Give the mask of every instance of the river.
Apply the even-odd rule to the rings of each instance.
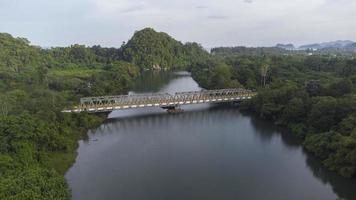
[[[344,199],[351,200],[356,199],[356,182],[341,177],[323,168],[319,162],[303,150],[298,139],[286,131],[270,123],[256,118],[250,115],[240,113],[238,107],[226,104],[220,105],[203,105],[189,105],[182,107],[186,112],[178,114],[169,114],[159,108],[149,108],[132,110],[116,111],[111,113],[105,123],[96,129],[88,132],[88,138],[79,141],[78,155],[76,161],[66,174],[67,180],[72,191],[72,199],[77,200],[228,200],[244,199],[249,200],[259,199],[268,200],[327,200]],[[166,92],[201,90],[198,85],[186,71],[177,73],[164,73],[148,74],[137,81],[137,86],[129,93]]]

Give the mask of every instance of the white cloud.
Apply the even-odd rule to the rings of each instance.
[[[340,39],[347,39],[356,40],[356,30],[354,26],[354,20],[356,16],[356,1],[352,0],[223,0],[216,1],[212,0],[125,0],[77,0],[49,1],[41,0],[31,3],[25,0],[0,0],[0,31],[26,37],[38,44],[45,45],[66,45],[76,42],[92,45],[97,43],[108,46],[118,46],[132,35],[135,30],[147,27],[152,27],[160,31],[165,31],[180,40],[187,41],[197,41],[208,47],[224,45],[228,46],[241,45],[273,45],[278,42],[291,42],[300,44]]]

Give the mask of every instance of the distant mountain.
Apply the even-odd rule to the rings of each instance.
[[[287,50],[294,50],[295,48],[293,44],[277,44],[276,47],[279,48]]]
[[[355,42],[348,40],[340,40],[336,41],[328,42],[319,43],[309,44],[300,46],[299,49],[303,50],[310,49],[318,49],[316,50],[325,49],[335,49],[352,48],[354,43]]]
[[[321,49],[322,48],[320,44],[316,43],[312,44],[309,44],[300,46],[298,49],[302,50],[311,49]]]
[[[356,50],[356,43],[352,43],[345,46],[346,49],[351,49]]]

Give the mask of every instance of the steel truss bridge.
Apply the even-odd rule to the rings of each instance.
[[[76,113],[85,112],[91,113],[106,112],[110,112],[114,110],[132,109],[136,108],[155,107],[160,107],[168,110],[169,111],[179,109],[181,105],[195,104],[208,103],[231,102],[238,102],[250,99],[257,94],[250,90],[239,88],[237,89],[204,90],[200,91],[178,92],[174,94],[162,93],[140,94],[128,95],[106,96],[90,97],[80,98],[80,104],[71,109],[61,111],[64,112],[72,112]]]

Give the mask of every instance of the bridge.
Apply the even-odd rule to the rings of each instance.
[[[114,110],[132,109],[136,108],[155,107],[160,107],[166,109],[170,112],[177,112],[182,111],[179,107],[183,105],[209,103],[232,102],[238,102],[250,99],[257,94],[255,92],[240,88],[235,89],[206,90],[199,91],[183,92],[178,92],[172,95],[167,93],[138,94],[130,95],[104,96],[80,98],[80,104],[71,109],[61,111],[63,112],[70,113],[75,113],[86,112],[91,113],[106,112],[110,112]]]

